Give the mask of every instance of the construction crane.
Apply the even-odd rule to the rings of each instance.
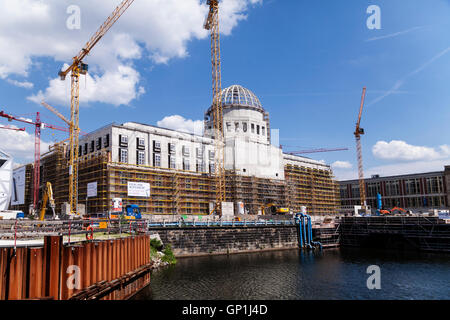
[[[362,157],[362,153],[360,137],[364,134],[364,129],[360,127],[360,123],[363,109],[364,102],[366,90],[366,86],[363,89],[362,95],[356,127],[354,134],[355,135],[357,152],[358,170],[359,181],[360,201],[362,209],[366,211],[366,198],[365,187],[363,167]]]
[[[4,129],[16,131],[25,131],[25,128],[16,128],[8,126],[4,126],[0,125],[0,129]]]
[[[57,116],[66,123],[69,127],[70,130],[70,120],[69,120],[60,113],[53,107],[49,105],[44,101],[42,101],[41,104],[46,108]]]
[[[71,115],[69,123],[70,140],[69,147],[69,193],[70,215],[77,215],[78,195],[78,160],[79,130],[79,76],[88,74],[88,65],[83,62],[83,59],[89,54],[92,49],[135,0],[125,0],[121,2],[80,51],[77,56],[73,57],[71,65],[64,70],[61,70],[58,74],[63,81],[70,72],[71,74]]]
[[[17,121],[29,124],[35,126],[35,142],[34,165],[33,193],[33,208],[34,212],[37,212],[37,206],[39,198],[40,167],[40,143],[41,129],[47,128],[61,131],[66,132],[70,131],[66,128],[65,128],[41,122],[39,112],[36,113],[36,118],[35,123],[31,120],[5,113],[4,111],[0,111],[0,117],[8,118],[8,121]]]
[[[213,122],[215,146],[215,160],[214,165],[216,194],[215,211],[217,214],[222,215],[221,204],[226,200],[225,179],[224,156],[223,116],[221,93],[221,69],[220,46],[219,19],[219,0],[208,0],[209,10],[204,26],[205,29],[210,31],[211,41],[212,80],[213,101],[212,104]]]
[[[345,151],[349,149],[347,148],[334,148],[330,149],[322,148],[318,148],[320,149],[315,149],[296,151],[292,151],[286,152],[284,153],[292,155],[301,154],[306,154],[315,153],[326,152]]]

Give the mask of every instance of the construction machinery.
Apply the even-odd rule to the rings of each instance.
[[[209,10],[204,26],[205,29],[210,31],[211,39],[212,82],[213,100],[212,104],[213,124],[214,131],[213,136],[215,142],[214,163],[215,183],[216,191],[215,207],[214,211],[221,216],[221,206],[222,202],[226,201],[225,178],[224,159],[224,146],[223,123],[223,116],[221,91],[221,69],[220,46],[219,19],[219,0],[208,0]]]
[[[53,193],[52,186],[50,182],[47,182],[46,185],[43,195],[43,197],[40,214],[39,219],[41,221],[45,220],[45,216],[47,209],[47,203],[52,211],[53,219],[56,219],[55,206],[55,202],[53,197]]]
[[[261,207],[261,212],[263,215],[270,214],[274,215],[281,214],[289,214],[290,211],[289,208],[279,206],[274,203],[268,203],[262,206]]]
[[[86,75],[88,71],[88,65],[82,61],[90,52],[93,48],[112,26],[135,0],[124,0],[116,8],[113,12],[90,39],[77,55],[72,60],[72,64],[64,70],[61,70],[58,74],[63,81],[70,72],[71,76],[71,115],[69,125],[70,136],[69,151],[69,197],[70,211],[71,215],[77,215],[78,195],[78,156],[79,134],[79,79],[80,75]]]
[[[359,186],[360,198],[360,202],[363,210],[367,210],[365,187],[363,167],[361,143],[360,138],[364,133],[364,129],[360,127],[360,123],[363,109],[364,102],[366,90],[366,86],[363,89],[362,95],[356,127],[354,134],[356,141],[357,156],[358,166]]]

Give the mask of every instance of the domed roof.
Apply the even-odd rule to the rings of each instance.
[[[255,107],[253,108],[263,109],[261,104],[259,100],[253,92],[239,85],[232,85],[222,90],[222,106],[231,106],[233,105],[238,106]]]

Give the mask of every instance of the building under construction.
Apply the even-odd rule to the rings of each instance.
[[[138,204],[144,214],[209,214],[214,206],[215,197],[214,166],[214,141],[212,130],[211,107],[205,113],[204,128],[197,135],[133,122],[107,125],[80,138],[78,174],[78,203],[85,205],[88,213],[105,213],[110,211],[113,199],[120,198],[124,204]],[[333,177],[330,166],[308,158],[283,153],[279,145],[272,144],[269,116],[256,96],[249,90],[237,84],[222,90],[223,119],[225,144],[226,201],[234,203],[234,212],[242,214],[261,214],[265,205],[271,203],[281,207],[288,207],[291,212],[297,212],[305,205],[309,213],[317,215],[336,214],[339,206],[339,188]],[[63,142],[52,146],[49,151],[41,157],[40,189],[43,190],[46,183],[50,181],[53,187],[56,211],[60,212],[69,200],[68,192],[69,188],[68,145]],[[12,207],[27,212],[32,200],[32,165],[27,165],[23,203]]]

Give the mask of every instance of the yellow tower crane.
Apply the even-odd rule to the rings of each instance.
[[[217,214],[221,215],[221,206],[222,202],[226,201],[225,178],[224,157],[224,144],[223,121],[223,115],[221,93],[221,70],[220,47],[219,18],[219,0],[208,0],[207,3],[209,6],[209,12],[204,25],[205,29],[210,31],[211,37],[211,50],[212,72],[212,78],[213,100],[212,104],[213,124],[214,131],[213,135],[215,142],[215,161],[214,163],[216,195],[215,210]]]
[[[58,75],[60,76],[61,80],[65,80],[66,76],[71,72],[71,114],[69,126],[70,132],[69,155],[69,195],[70,213],[73,215],[77,215],[78,196],[78,160],[79,128],[79,76],[87,73],[88,69],[88,65],[83,63],[83,59],[89,54],[92,49],[133,2],[135,0],[123,0],[116,8],[113,12],[90,39],[77,55],[72,60],[72,64],[64,70],[61,70]]]
[[[362,152],[361,145],[360,136],[364,134],[364,129],[360,127],[360,123],[363,109],[364,102],[366,90],[366,86],[363,89],[359,113],[354,134],[355,135],[357,152],[358,170],[359,180],[359,184],[360,198],[361,206],[364,211],[366,210],[366,198],[365,187],[363,167],[362,156]]]

